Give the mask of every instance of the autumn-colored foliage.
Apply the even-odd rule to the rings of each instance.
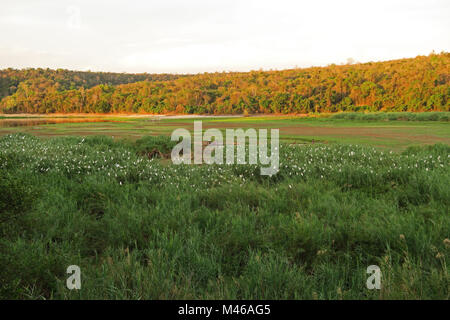
[[[207,73],[194,75],[97,73],[42,69],[13,70],[9,69],[0,71],[0,112],[9,113],[155,113],[238,114],[273,113],[297,113],[351,111],[450,111],[450,53],[433,54],[426,56],[419,56],[415,58],[347,65],[336,65],[279,71],[254,71],[243,73]]]

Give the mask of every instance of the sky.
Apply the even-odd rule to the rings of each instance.
[[[42,68],[120,72],[177,73],[189,73],[260,70],[273,70],[346,63],[350,58],[358,62],[378,61],[427,55],[433,52],[450,51],[450,0],[306,0],[149,0],[145,1],[61,0],[19,0],[9,1],[1,0],[0,21],[0,69],[38,67]]]

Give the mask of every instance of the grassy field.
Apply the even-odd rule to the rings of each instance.
[[[160,119],[156,118],[106,116],[93,118],[77,117],[41,118],[41,121],[48,120],[61,121],[61,123],[51,124],[34,124],[40,118],[33,118],[32,125],[11,127],[1,123],[7,121],[30,121],[30,118],[0,120],[0,135],[20,132],[45,137],[72,136],[105,135],[116,138],[125,138],[135,140],[148,135],[170,135],[175,128],[184,128],[192,130],[194,121],[202,120],[204,129],[213,128],[279,128],[281,139],[286,142],[295,143],[308,143],[313,142],[359,144],[391,149],[402,150],[409,146],[439,143],[450,144],[450,124],[446,121],[411,121],[404,118],[394,121],[388,121],[381,119],[372,120],[360,116],[356,119],[340,119],[337,114],[335,117],[321,118],[314,118],[287,116],[236,117],[171,119],[164,118]],[[93,121],[97,119],[103,122],[85,122],[67,123],[63,121]]]
[[[0,128],[0,298],[39,299],[383,299],[450,299],[448,257],[450,252],[449,185],[450,129],[445,121],[383,121],[322,118],[317,119],[251,117],[238,118],[202,119],[204,128],[279,128],[283,142],[280,149],[280,172],[272,177],[261,176],[257,165],[173,165],[168,162],[143,156],[156,147],[166,154],[173,146],[167,137],[177,127],[192,129],[194,119],[161,120],[110,118],[119,122],[71,123]],[[68,265],[80,265],[82,277],[82,290],[70,291],[65,287]],[[370,265],[379,265],[382,273],[381,290],[368,290],[366,268]]]

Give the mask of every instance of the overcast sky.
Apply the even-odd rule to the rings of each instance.
[[[312,0],[308,1],[294,0],[149,0],[145,1],[57,0],[53,1],[16,0],[2,1],[0,13],[0,68],[42,67],[100,71],[165,73],[185,73],[282,69],[344,63],[349,58],[362,62],[428,55],[432,51],[450,51],[450,0]]]

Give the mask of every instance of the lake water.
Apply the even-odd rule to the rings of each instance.
[[[84,118],[48,118],[44,119],[34,118],[25,118],[21,119],[15,118],[10,119],[0,119],[0,127],[10,127],[29,126],[44,125],[48,124],[69,123],[78,123],[101,122],[112,122],[112,120],[92,118],[88,119]]]
[[[66,123],[78,123],[101,122],[120,122],[120,120],[115,119],[115,120],[104,118],[88,117],[90,118],[53,118],[49,117],[45,118],[7,118],[0,118],[0,128],[10,127],[31,126],[51,124]],[[241,115],[134,115],[130,116],[124,116],[120,118],[124,121],[130,118],[134,118],[147,120],[152,121],[164,119],[191,119],[214,118],[238,118],[243,116]]]

